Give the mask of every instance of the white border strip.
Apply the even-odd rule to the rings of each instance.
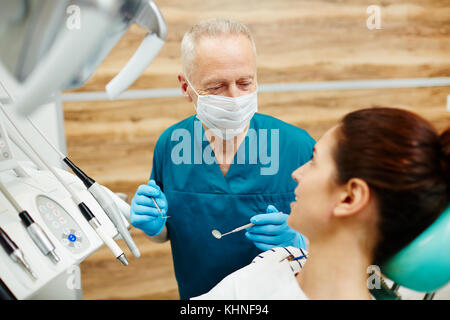
[[[443,77],[439,78],[421,78],[399,79],[360,80],[342,81],[312,82],[279,83],[269,84],[263,84],[259,85],[259,92],[281,92],[304,91],[339,90],[377,89],[398,88],[426,87],[441,86],[450,86],[450,77]],[[126,91],[119,96],[116,100],[138,99],[182,97],[181,88],[170,88],[168,89],[158,89],[132,90]],[[91,101],[110,100],[106,92],[82,92],[78,93],[67,93],[62,95],[62,102],[69,101]]]

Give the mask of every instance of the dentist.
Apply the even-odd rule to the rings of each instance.
[[[132,201],[130,217],[132,225],[144,231],[153,241],[162,242],[170,240],[176,279],[178,283],[180,298],[185,299],[202,294],[208,291],[227,275],[248,264],[258,254],[273,247],[282,246],[307,247],[305,238],[287,225],[290,202],[294,201],[295,181],[290,178],[291,172],[310,160],[315,142],[306,131],[269,116],[258,113],[256,61],[256,52],[253,39],[248,28],[237,21],[225,19],[210,19],[194,25],[185,35],[181,43],[183,73],[177,75],[184,97],[195,106],[196,114],[166,129],[159,138],[155,147],[150,182],[139,187]],[[250,222],[256,224],[245,232],[236,233],[219,240],[212,237],[211,230],[216,229],[226,232]]]

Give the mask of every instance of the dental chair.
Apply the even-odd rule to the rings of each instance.
[[[378,300],[400,300],[401,296],[398,293],[399,286],[419,292],[425,293],[423,300],[432,300],[437,290],[449,283],[450,279],[450,206],[448,206],[435,222],[409,244],[380,267],[381,275],[381,287],[370,290],[373,297]],[[390,288],[382,278],[390,279],[394,283]]]

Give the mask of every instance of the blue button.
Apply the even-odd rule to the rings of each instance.
[[[69,241],[74,242],[78,239],[77,238],[74,234],[69,234],[68,239]]]

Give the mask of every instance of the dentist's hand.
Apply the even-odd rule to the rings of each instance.
[[[287,225],[287,219],[289,215],[279,212],[274,206],[270,205],[267,208],[267,213],[253,216],[250,220],[255,225],[247,229],[246,237],[254,243],[256,247],[264,251],[268,250],[275,247],[282,247],[293,246],[299,248],[306,249],[306,239],[299,233]]]
[[[150,180],[147,185],[140,185],[138,188],[136,193],[131,202],[130,215],[130,221],[133,226],[142,230],[149,236],[154,236],[159,234],[163,229],[167,219],[161,216],[167,217],[166,216],[168,205],[165,195],[157,185],[154,180]],[[152,197],[154,198],[162,212],[162,214],[160,213],[154,203]]]

